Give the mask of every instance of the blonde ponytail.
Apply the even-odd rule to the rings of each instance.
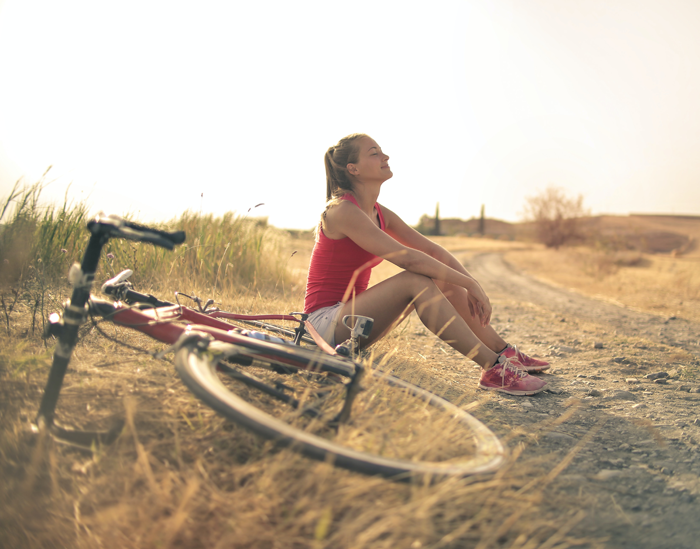
[[[356,163],[359,158],[359,153],[358,140],[364,137],[369,137],[365,134],[357,133],[346,136],[335,145],[330,147],[326,152],[324,156],[324,162],[326,173],[326,196],[327,204],[323,214],[332,206],[338,203],[343,195],[348,194],[354,194],[352,182],[347,170],[347,165],[351,163]]]

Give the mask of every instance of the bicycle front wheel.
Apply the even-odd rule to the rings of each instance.
[[[254,341],[239,354],[240,347],[216,341],[206,346],[201,341],[183,344],[176,354],[176,369],[188,388],[205,403],[225,417],[260,435],[292,448],[314,459],[332,461],[335,465],[361,473],[407,480],[417,477],[465,476],[493,472],[504,462],[504,449],[497,437],[483,424],[464,410],[436,395],[393,376],[374,370],[368,371],[362,382],[362,389],[355,400],[349,422],[338,425],[335,420],[345,400],[347,386],[338,375],[323,373],[322,370],[340,371],[348,366],[348,361],[318,352],[261,342],[259,349]],[[217,359],[224,354],[238,355],[237,361],[245,364],[232,367]],[[308,368],[289,375],[279,375],[280,365]]]

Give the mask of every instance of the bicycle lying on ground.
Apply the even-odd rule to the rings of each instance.
[[[126,272],[105,283],[102,289],[117,301],[106,301],[90,295],[102,248],[110,238],[122,238],[172,249],[186,239],[183,232],[170,233],[101,214],[87,224],[91,236],[81,264],[74,264],[68,275],[74,291],[61,316],[51,315],[48,332],[58,339],[49,376],[35,423],[60,441],[87,448],[112,442],[121,433],[121,426],[106,432],[72,430],[60,426],[54,417],[60,392],[81,325],[91,316],[136,330],[172,347],[176,369],[183,382],[201,401],[223,416],[256,433],[316,459],[362,473],[405,479],[417,476],[470,475],[495,471],[504,462],[504,450],[499,440],[485,425],[456,405],[424,389],[395,377],[351,353],[361,337],[367,337],[372,319],[350,316],[343,319],[352,330],[353,336],[341,349],[351,349],[344,357],[320,339],[301,312],[288,315],[240,315],[224,312],[193,297],[198,309],[170,303],[133,291]],[[219,318],[251,323],[276,332],[276,336],[235,326]],[[272,324],[267,320],[287,320],[297,324],[292,331]],[[316,348],[301,346],[302,341],[318,343]]]

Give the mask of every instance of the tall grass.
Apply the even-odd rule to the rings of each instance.
[[[179,248],[175,254],[158,250],[163,265],[157,265],[155,257],[150,258],[146,271],[156,273],[164,281],[171,282],[174,278],[184,282],[195,280],[203,287],[218,295],[248,291],[284,289],[289,283],[290,277],[281,249],[289,238],[287,233],[269,226],[266,219],[252,219],[229,212],[220,217],[198,214],[188,211],[167,225],[173,229],[183,230],[188,234],[187,242]],[[114,242],[116,246],[123,246],[122,242]]]
[[[166,230],[184,230],[188,236],[186,242],[173,251],[157,248],[150,245],[121,240],[111,240],[104,249],[105,256],[101,266],[105,279],[127,268],[134,270],[133,281],[141,288],[174,288],[186,293],[195,289],[208,292],[210,297],[218,298],[224,295],[237,295],[241,293],[283,290],[289,286],[290,278],[281,249],[289,237],[287,233],[269,226],[266,220],[252,219],[229,212],[220,217],[186,211],[177,218],[158,226]]]
[[[9,196],[2,201],[3,206],[0,215],[0,260],[2,264],[2,276],[0,280],[5,284],[14,284],[39,275],[53,279],[65,270],[69,258],[78,256],[87,241],[87,233],[84,228],[87,220],[87,206],[83,202],[74,204],[65,199],[61,206],[51,205],[45,206],[40,203],[40,196],[45,186],[44,178],[32,185],[22,185],[19,180],[13,188]]]
[[[284,289],[290,279],[280,248],[288,237],[287,233],[269,226],[265,219],[252,219],[229,212],[220,217],[187,212],[158,227],[168,230],[184,230],[187,234],[187,242],[172,252],[146,244],[113,239],[106,246],[97,279],[107,277],[127,267],[135,271],[134,279],[144,286],[179,285],[183,291],[193,286],[220,293]],[[21,285],[30,280],[41,279],[51,287],[65,283],[68,266],[75,261],[80,261],[89,236],[85,226],[90,217],[88,205],[84,202],[73,203],[66,199],[61,206],[40,204],[40,195],[46,184],[43,179],[32,185],[16,184],[9,195],[3,200],[0,215],[0,262],[2,269],[0,281],[4,286]]]

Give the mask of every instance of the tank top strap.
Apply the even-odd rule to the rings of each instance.
[[[380,227],[383,232],[385,229],[385,222],[384,218],[383,213],[379,204],[375,202],[374,207],[376,209],[380,222]],[[342,196],[341,200],[349,200],[359,208],[359,205],[355,197],[351,194],[346,194]]]

